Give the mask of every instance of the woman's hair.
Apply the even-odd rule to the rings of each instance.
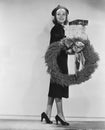
[[[54,24],[57,24],[58,22],[56,18],[56,12],[55,14],[52,21]],[[66,14],[66,21],[65,19],[64,24],[65,26],[68,22],[68,14]]]

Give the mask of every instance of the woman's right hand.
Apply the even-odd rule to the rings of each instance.
[[[72,53],[72,49],[68,49],[66,52],[67,54],[71,54]]]

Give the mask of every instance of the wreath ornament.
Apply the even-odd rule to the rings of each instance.
[[[51,81],[61,85],[63,86],[67,86],[71,85],[80,84],[90,79],[91,77],[91,76],[97,67],[97,62],[99,59],[98,55],[94,50],[93,46],[89,44],[91,43],[90,42],[86,34],[84,28],[86,24],[87,26],[87,20],[76,20],[69,23],[70,27],[68,32],[67,33],[66,38],[64,38],[59,41],[52,43],[48,48],[45,54],[45,62],[47,66],[47,71],[50,75],[51,77]],[[72,53],[74,53],[75,57],[75,74],[65,74],[61,73],[61,72],[57,63],[57,57],[63,49],[64,50],[70,55]],[[80,68],[80,63],[82,67]],[[71,32],[72,32],[74,33],[71,34]],[[68,33],[69,31],[70,33]],[[66,33],[66,30],[65,31]]]

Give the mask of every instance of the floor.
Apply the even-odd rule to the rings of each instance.
[[[53,124],[50,125],[45,123],[46,122],[40,122],[40,120],[25,120],[27,121],[21,120],[8,120],[4,119],[6,120],[0,120],[0,130],[105,130],[105,122],[99,121],[91,121],[93,122],[87,121],[70,121],[69,124],[70,122],[70,126],[63,126],[59,124],[57,126],[56,124],[53,120]]]

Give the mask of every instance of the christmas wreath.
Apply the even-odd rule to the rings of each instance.
[[[93,46],[90,43],[89,39],[84,39],[80,37],[73,37],[71,38],[63,38],[62,40],[55,42],[51,44],[50,45],[47,50],[45,54],[45,62],[47,66],[47,71],[51,76],[51,81],[61,85],[63,86],[67,86],[77,84],[79,84],[88,80],[92,77],[91,76],[97,67],[97,62],[99,59],[98,55],[94,50]],[[57,57],[63,49],[64,50],[65,50],[67,53],[70,48],[74,52],[76,59],[76,63],[78,63],[82,62],[82,66],[83,65],[81,70],[80,71],[78,66],[76,66],[76,73],[74,74],[65,74],[61,73],[61,72],[57,63]]]

